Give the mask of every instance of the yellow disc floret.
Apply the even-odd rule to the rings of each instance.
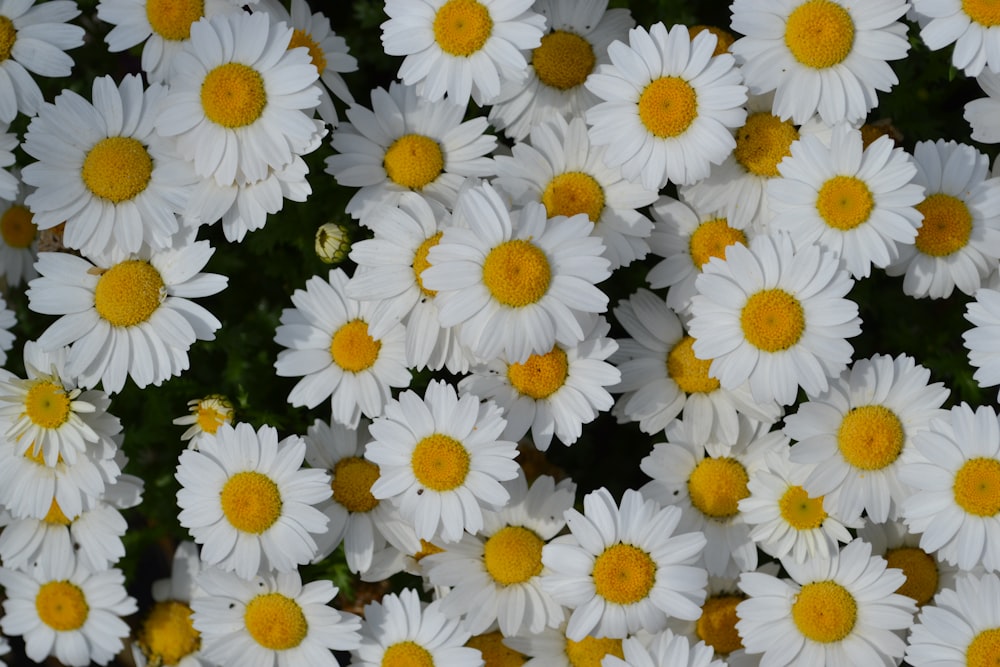
[[[522,583],[541,573],[542,569],[542,550],[544,543],[540,537],[531,530],[520,526],[507,526],[494,533],[484,544],[484,564],[487,571],[496,582],[503,586]]]
[[[953,492],[956,503],[966,512],[975,516],[990,517],[997,515],[1000,510],[1000,460],[989,458],[980,457],[967,460],[956,473],[953,485]]]
[[[263,533],[280,518],[283,504],[279,488],[270,477],[255,471],[244,471],[232,475],[224,485],[220,493],[221,509],[231,525],[240,531],[257,534]]]
[[[758,349],[772,353],[788,349],[798,342],[805,330],[805,317],[801,303],[793,296],[783,290],[775,288],[763,290],[751,295],[741,312],[740,319],[741,328],[747,341]]]
[[[83,626],[89,616],[89,607],[84,593],[81,588],[69,581],[50,581],[41,585],[35,599],[35,606],[39,619],[53,630],[60,632],[66,632],[76,630]]]
[[[192,620],[192,611],[189,605],[177,600],[168,600],[155,603],[138,631],[136,642],[151,665],[176,666],[184,657],[198,651],[200,647],[200,633],[194,628]]]
[[[746,245],[747,240],[744,231],[730,227],[726,218],[716,218],[700,223],[691,235],[689,242],[689,249],[694,265],[700,269],[714,257],[725,259],[725,252],[730,245],[737,244]]]
[[[827,180],[820,188],[816,202],[816,209],[823,221],[830,227],[843,231],[847,231],[855,228],[868,220],[875,205],[874,199],[866,183],[857,177],[840,175]]]
[[[793,485],[788,487],[779,500],[779,510],[782,518],[793,528],[797,530],[813,530],[821,527],[827,516],[823,503],[824,496],[810,497],[803,487],[797,485]]]
[[[603,658],[609,655],[624,659],[622,640],[613,638],[597,638],[590,635],[577,642],[567,638],[565,644],[564,650],[571,667],[601,667]]]
[[[527,306],[538,301],[546,294],[552,277],[550,264],[543,250],[527,240],[516,239],[501,243],[492,249],[485,259],[483,266],[483,282],[497,301],[506,306],[517,308]]]
[[[638,102],[639,119],[649,132],[661,139],[679,136],[685,132],[697,116],[698,112],[697,94],[693,87],[684,79],[674,76],[668,76],[653,80],[641,93]]]
[[[116,204],[133,199],[145,190],[151,178],[153,167],[152,159],[145,147],[139,140],[131,137],[114,136],[102,139],[91,148],[84,159],[81,172],[83,182],[94,195]]]
[[[647,552],[631,544],[618,543],[608,547],[596,558],[592,572],[596,593],[611,603],[622,605],[634,604],[647,597],[655,582],[657,569],[656,564]]]
[[[43,520],[46,524],[53,525],[69,526],[73,520],[65,515],[55,498],[53,498],[50,507]]]
[[[669,376],[684,393],[710,393],[720,388],[720,382],[716,379],[709,376],[709,369],[712,361],[699,359],[694,355],[693,347],[695,340],[692,336],[684,336],[669,352],[667,358],[667,371]]]
[[[771,178],[779,176],[778,163],[791,154],[790,145],[799,138],[799,133],[790,120],[785,120],[766,112],[751,113],[745,123],[736,133],[736,146],[733,157],[749,172],[762,177]]]
[[[697,637],[713,648],[718,655],[724,656],[743,647],[741,639],[737,631],[736,626],[738,619],[736,612],[736,606],[746,598],[740,595],[713,595],[707,599],[702,607],[702,614],[697,621],[695,626]]]
[[[820,581],[804,585],[792,603],[791,616],[799,631],[806,637],[816,642],[827,643],[840,641],[849,635],[857,620],[857,604],[854,597],[841,585],[833,581]]]
[[[1000,26],[1000,5],[994,0],[961,0],[962,11],[974,22],[984,27],[989,28],[996,26]]]
[[[474,0],[449,0],[438,9],[433,22],[434,39],[442,51],[453,56],[466,57],[481,50],[493,32],[493,21],[489,11],[484,5]]]
[[[554,177],[546,187],[541,196],[541,201],[545,207],[548,217],[560,216],[571,216],[583,213],[595,224],[599,221],[605,206],[605,200],[604,191],[600,184],[590,175],[582,172],[567,172]]]
[[[592,46],[586,39],[574,33],[561,30],[556,30],[542,37],[540,45],[532,52],[532,64],[539,79],[545,85],[561,90],[568,90],[583,84],[595,67],[596,59]]]
[[[327,62],[325,55],[321,47],[313,38],[310,34],[300,29],[295,28],[288,47],[289,50],[299,47],[305,47],[308,51],[313,65],[317,69],[318,73],[322,75],[326,68]]]
[[[14,204],[7,209],[0,218],[0,233],[5,244],[12,248],[27,248],[34,242],[37,232],[37,227],[33,221],[33,215],[27,207],[19,204]]]
[[[894,462],[902,451],[906,439],[902,423],[893,411],[881,405],[867,405],[851,409],[844,417],[837,433],[838,448],[847,463],[853,467],[868,471],[883,469]]]
[[[945,257],[965,247],[968,243],[972,232],[973,218],[966,204],[956,197],[942,193],[936,193],[927,197],[915,207],[924,215],[922,224],[917,233],[915,244],[918,250],[924,254],[935,257]]]
[[[421,276],[422,272],[431,266],[428,258],[429,250],[438,244],[444,232],[440,231],[432,236],[424,240],[416,250],[412,264],[417,283],[423,295],[432,299],[438,293],[434,290],[429,290],[424,285]]]
[[[419,134],[406,134],[395,140],[386,151],[383,161],[383,166],[390,180],[403,187],[418,191],[436,180],[444,168],[444,155],[440,145],[435,139]]]
[[[480,651],[485,667],[519,667],[527,661],[527,657],[503,644],[503,635],[498,630],[471,637],[465,645]]]
[[[748,483],[748,474],[742,463],[731,457],[705,458],[692,470],[688,480],[688,490],[692,505],[706,516],[717,519],[724,519],[738,514],[738,501],[749,496]]]
[[[308,624],[302,609],[297,601],[279,593],[260,594],[248,602],[244,615],[244,621],[249,635],[259,644],[265,648],[276,651],[289,650],[301,644],[308,632]]]
[[[443,434],[435,433],[420,440],[416,445],[411,457],[411,466],[415,477],[420,484],[429,489],[440,492],[451,491],[464,483],[470,468],[470,455],[461,442]]]
[[[35,425],[48,429],[56,429],[64,424],[70,418],[70,398],[62,385],[48,380],[38,380],[33,383],[26,396],[24,404],[25,409],[24,413]]]
[[[10,58],[13,47],[17,39],[17,30],[11,19],[6,16],[0,16],[0,62],[3,62]]]
[[[182,41],[190,38],[190,28],[192,24],[204,16],[204,0],[148,0],[144,3],[146,7],[146,16],[153,31],[165,39],[171,41]]]
[[[340,327],[332,336],[330,347],[330,354],[335,364],[345,371],[357,373],[365,370],[373,366],[377,360],[381,347],[381,343],[368,334],[368,324],[362,320],[357,319],[349,322]]]
[[[121,327],[129,327],[147,321],[160,306],[167,295],[165,285],[159,272],[148,262],[141,260],[126,260],[108,269],[101,274],[95,289],[95,309],[100,316],[114,326]]]
[[[923,605],[930,601],[937,592],[939,581],[939,571],[935,559],[922,549],[915,547],[901,547],[894,549],[890,549],[885,555],[888,567],[901,569],[906,577],[906,581],[899,587],[896,592],[914,599],[918,605]]]
[[[551,351],[543,355],[533,354],[523,363],[514,363],[509,365],[507,373],[511,385],[521,394],[536,400],[541,400],[547,398],[556,392],[564,385],[568,375],[568,359],[565,351],[555,345]]]
[[[262,114],[267,103],[267,96],[262,75],[252,67],[241,63],[230,62],[217,66],[207,73],[201,85],[200,98],[205,115],[211,121],[227,129],[233,129],[247,126],[258,120]]]
[[[367,512],[375,508],[380,502],[371,494],[371,488],[380,475],[380,470],[377,465],[365,459],[358,457],[346,457],[341,459],[335,464],[331,483],[334,500],[351,512]]]
[[[855,26],[850,14],[843,6],[830,0],[808,0],[792,11],[787,20],[784,41],[795,59],[801,64],[814,69],[823,69],[835,66],[844,61],[850,53],[854,44]]]
[[[966,658],[965,663],[967,667],[996,667],[1000,653],[1000,628],[991,628],[980,632],[974,637],[966,650]]]

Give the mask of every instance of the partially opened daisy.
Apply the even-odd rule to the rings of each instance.
[[[731,9],[733,30],[744,35],[730,48],[740,64],[744,79],[752,95],[775,91],[774,114],[802,125],[817,111],[826,124],[861,121],[877,103],[877,91],[887,92],[899,81],[887,61],[904,58],[909,48],[906,37],[907,25],[897,20],[906,13],[909,4],[903,0],[791,0],[734,0]]]
[[[629,30],[629,44],[613,41],[608,50],[612,64],[599,66],[585,86],[603,101],[586,110],[592,144],[607,147],[603,158],[610,167],[621,167],[624,178],[642,183],[647,189],[660,189],[667,183],[688,184],[708,176],[711,164],[720,164],[736,146],[730,129],[741,126],[745,120],[746,87],[731,55],[713,56],[716,37],[706,30],[692,38],[686,26],[677,24],[669,30],[660,22],[648,29],[639,27]]]
[[[1000,291],[984,287],[976,291],[974,300],[969,302],[966,308],[965,317],[973,326],[962,334],[964,345],[967,349],[970,364],[976,368],[974,378],[981,387],[1000,385]]]
[[[0,268],[4,279],[10,287],[18,287],[38,275],[33,266],[37,258],[38,236],[38,229],[33,219],[33,213],[24,203],[26,193],[22,190],[17,196],[7,201],[0,200]]]
[[[967,77],[977,77],[987,66],[992,72],[1000,72],[1000,32],[997,28],[1000,24],[995,6],[984,0],[912,0],[913,10],[920,25],[920,38],[930,50],[939,50],[954,43],[950,61],[955,68],[963,70]]]
[[[933,604],[924,605],[911,630],[905,655],[907,663],[916,667],[931,667],[935,665],[969,665],[986,664],[995,660],[1000,650],[1000,611],[995,603],[1000,596],[1000,577],[994,573],[983,575],[969,575],[956,580],[955,586],[941,591],[934,599]]]
[[[502,84],[507,81],[522,81],[527,75],[527,63],[523,50],[539,47],[546,18],[532,10],[533,0],[387,0],[384,10],[390,19],[381,25],[384,52],[393,56],[405,56],[397,74],[406,85],[417,85],[419,94],[434,103],[444,98],[464,109],[471,98],[479,105],[491,104],[500,93]]]

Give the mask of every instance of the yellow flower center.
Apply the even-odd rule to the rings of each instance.
[[[673,75],[656,79],[646,86],[639,98],[638,105],[639,117],[646,129],[658,138],[669,138],[678,136],[685,132],[697,116],[698,112],[697,94],[693,87],[684,79]]]
[[[966,651],[966,667],[996,667],[1000,653],[1000,628],[991,628],[978,633],[970,643]]]
[[[70,407],[70,399],[63,386],[48,380],[36,380],[28,391],[25,400],[25,413],[35,425],[48,429],[56,429],[64,424],[69,418],[71,412]]]
[[[597,594],[614,604],[627,605],[639,602],[647,597],[655,582],[657,567],[651,556],[640,548],[629,544],[617,543],[605,549],[595,560],[592,574]]]
[[[842,586],[833,581],[821,581],[804,585],[793,602],[791,613],[794,623],[804,636],[817,642],[828,643],[840,641],[849,635],[857,620],[857,605],[853,596]]]
[[[737,243],[746,245],[747,240],[743,231],[730,227],[726,218],[716,218],[700,223],[691,235],[689,242],[689,249],[694,265],[700,269],[714,257],[725,259],[726,248]]]
[[[441,50],[453,56],[466,57],[481,50],[492,33],[493,21],[488,9],[476,0],[448,0],[436,13],[433,24],[435,40]]]
[[[417,134],[408,134],[400,137],[393,142],[386,151],[383,161],[383,165],[388,177],[397,185],[414,190],[420,190],[437,179],[444,169],[444,155],[438,142],[426,136]]]
[[[6,210],[0,218],[0,233],[5,244],[12,248],[28,248],[36,237],[37,227],[33,222],[33,215],[27,207],[15,203]]]
[[[1000,25],[1000,5],[994,0],[962,0],[962,11],[973,21],[978,24],[987,28]]]
[[[374,365],[377,360],[381,347],[381,341],[377,341],[369,335],[367,322],[357,319],[346,323],[337,330],[332,337],[330,347],[330,353],[334,363],[345,371],[357,373],[365,370]]]
[[[166,40],[175,41],[187,40],[190,36],[190,28],[192,24],[204,16],[204,0],[148,0],[145,2],[146,8],[146,15],[152,30]]]
[[[716,36],[717,42],[712,56],[717,56],[728,52],[730,47],[735,41],[733,34],[724,29],[711,25],[697,25],[689,27],[689,34],[692,41],[699,34],[706,31]]]
[[[327,65],[327,61],[323,50],[310,34],[300,29],[295,28],[288,47],[288,50],[299,47],[304,47],[308,50],[312,63],[321,75],[325,70]]]
[[[837,432],[837,440],[839,449],[846,462],[853,467],[867,471],[883,469],[893,463],[901,453],[905,440],[903,425],[894,412],[881,405],[867,405],[852,409],[845,415]]]
[[[11,19],[5,16],[0,16],[0,63],[10,58],[12,50],[17,38],[17,31]]]
[[[781,289],[774,288],[762,290],[750,296],[740,314],[740,324],[746,340],[752,345],[764,351],[773,353],[788,349],[798,342],[805,330],[805,319],[803,307],[795,297]]]
[[[541,573],[543,540],[534,532],[521,526],[506,526],[495,533],[484,544],[484,562],[486,570],[495,581],[504,586],[522,583]]]
[[[718,519],[724,519],[738,514],[738,502],[749,495],[748,484],[748,474],[742,463],[731,457],[705,458],[692,470],[688,480],[688,491],[693,506],[707,516]]]
[[[126,260],[110,268],[102,273],[95,288],[95,309],[100,316],[114,326],[121,327],[129,327],[147,321],[158,308],[166,297],[166,289],[159,272],[147,262],[142,260]]]
[[[440,492],[450,491],[462,485],[470,469],[470,455],[461,442],[443,434],[435,433],[420,440],[416,445],[411,457],[411,466],[415,477],[424,487]]]
[[[428,555],[432,555],[437,553],[441,553],[445,550],[436,545],[420,538],[421,549],[413,555],[414,560],[418,562]]]
[[[232,475],[227,481],[220,492],[221,508],[229,523],[238,530],[249,533],[261,534],[273,525],[281,515],[283,503],[278,486],[270,477],[255,471],[244,471]]]
[[[599,221],[605,205],[605,198],[603,188],[592,176],[582,172],[568,172],[556,176],[551,180],[541,195],[541,201],[545,207],[548,217],[563,216],[571,216],[582,213],[586,213],[588,217],[595,225]]]
[[[102,139],[87,153],[82,166],[82,180],[89,190],[96,196],[116,204],[133,199],[145,190],[151,178],[153,166],[152,159],[143,144],[135,138],[116,136]]]
[[[200,634],[193,626],[191,608],[183,602],[175,600],[168,600],[155,603],[138,632],[137,643],[151,665],[176,666],[184,657],[198,651],[201,643]]]
[[[740,595],[717,595],[708,598],[702,608],[702,614],[696,622],[696,631],[698,638],[714,649],[718,655],[724,656],[743,647],[742,642],[736,628],[737,619],[736,606],[746,598]]]
[[[695,339],[690,336],[684,336],[668,353],[666,366],[669,377],[676,383],[681,390],[688,394],[695,393],[711,393],[720,387],[719,381],[708,374],[711,364],[711,360],[701,360],[694,355],[693,346]]]
[[[918,230],[915,244],[918,250],[927,255],[937,257],[945,257],[967,246],[971,235],[973,220],[968,207],[958,198],[942,193],[936,193],[927,197],[915,207],[924,215],[922,226]]]
[[[82,590],[76,585],[68,581],[51,581],[41,585],[35,599],[35,607],[40,620],[58,633],[76,630],[83,626],[89,616],[89,606]]]
[[[267,103],[267,96],[262,75],[252,67],[240,63],[230,62],[218,66],[207,73],[202,83],[200,94],[201,103],[207,118],[218,125],[230,129],[240,128],[252,124],[260,118]]]
[[[779,176],[778,165],[784,158],[790,155],[790,145],[799,138],[799,133],[790,120],[783,120],[767,112],[758,112],[750,115],[744,125],[737,131],[734,157],[747,171],[758,176],[771,178]]]
[[[466,642],[466,646],[479,650],[482,655],[485,667],[519,667],[527,661],[527,657],[503,644],[503,635],[498,631],[494,631],[472,637]]]
[[[956,503],[966,512],[973,515],[985,517],[995,516],[1000,510],[1000,461],[992,458],[984,458],[980,457],[966,461],[956,474],[953,486],[953,491]]]
[[[816,205],[819,215],[828,226],[844,231],[853,229],[868,220],[875,204],[874,199],[866,183],[856,177],[840,175],[827,180],[819,190]]]
[[[435,663],[432,656],[426,649],[412,641],[404,641],[390,645],[384,653],[379,667],[434,667]]]
[[[492,249],[486,258],[483,267],[483,282],[497,301],[506,306],[515,308],[527,306],[540,300],[547,292],[551,279],[551,268],[547,257],[541,249],[529,241],[518,239],[504,242]]]
[[[215,434],[220,426],[225,423],[232,423],[233,408],[229,400],[220,395],[214,395],[197,402],[196,414],[197,424],[202,431],[211,434]]]
[[[808,0],[791,12],[787,21],[784,39],[794,58],[803,65],[816,69],[823,69],[835,66],[845,60],[850,53],[854,43],[855,27],[850,14],[844,7],[830,0]]]
[[[603,658],[609,655],[624,659],[624,656],[621,639],[607,638],[597,638],[590,635],[577,642],[567,638],[564,649],[569,662],[572,667],[601,667]]]
[[[930,601],[937,591],[939,580],[939,572],[935,559],[924,551],[915,547],[901,547],[887,551],[885,555],[888,567],[901,569],[906,577],[906,581],[899,588],[896,592],[914,599],[918,605],[923,605]]]
[[[417,283],[421,291],[426,297],[433,298],[438,293],[434,290],[430,290],[425,287],[421,278],[421,273],[432,265],[428,259],[429,250],[438,244],[444,232],[440,231],[421,243],[415,253],[413,261],[413,269]]]
[[[46,524],[67,526],[71,524],[73,520],[65,515],[55,498],[53,498],[50,507],[43,520]]]
[[[308,633],[308,624],[301,606],[293,599],[278,593],[269,593],[256,596],[247,604],[244,616],[244,620],[248,633],[259,644],[268,650],[281,651],[291,649],[300,645]]]
[[[596,59],[592,46],[585,38],[571,32],[557,30],[542,36],[540,46],[534,49],[532,56],[532,64],[540,81],[545,85],[561,90],[568,90],[583,84],[595,67]]]
[[[520,393],[536,400],[548,398],[563,386],[568,376],[568,360],[565,351],[555,345],[551,351],[543,355],[533,354],[523,363],[514,363],[509,365],[507,373],[511,385]]]
[[[375,508],[380,503],[372,494],[370,489],[380,475],[380,470],[377,465],[365,459],[357,457],[347,457],[339,460],[335,465],[333,470],[332,489],[334,500],[351,512],[367,512]]]
[[[779,508],[781,516],[792,528],[801,531],[819,529],[828,516],[823,507],[823,496],[810,497],[803,487],[797,485],[793,485],[788,487],[779,500]]]

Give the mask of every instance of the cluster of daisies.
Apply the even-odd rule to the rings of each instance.
[[[990,665],[1000,660],[1000,423],[995,406],[958,403],[918,360],[905,354],[856,358],[851,341],[864,326],[853,289],[877,272],[902,277],[900,299],[968,298],[964,347],[980,387],[1000,385],[1000,168],[975,146],[942,139],[904,149],[890,125],[864,123],[898,81],[892,67],[918,39],[930,50],[950,48],[953,66],[985,91],[964,108],[975,141],[1000,143],[1000,11],[991,0],[732,0],[728,26],[636,25],[629,11],[600,0],[385,0],[381,37],[385,55],[400,57],[397,79],[356,102],[342,75],[358,69],[345,41],[305,0],[99,0],[91,20],[105,24],[108,51],[135,53],[140,71],[44,98],[36,78],[67,77],[86,34],[73,0],[0,0],[0,270],[6,291],[23,289],[30,312],[57,317],[23,347],[24,377],[0,369],[0,628],[31,660],[102,666],[128,652],[136,665],[366,665],[386,667],[880,665]],[[315,182],[350,190],[350,229],[326,224],[316,235],[317,254],[336,267],[295,289],[276,320],[274,374],[295,381],[286,402],[317,417],[305,433],[280,435],[272,425],[239,422],[231,401],[216,392],[190,402],[176,468],[178,524],[191,538],[176,545],[171,577],[156,582],[142,610],[120,567],[128,524],[122,512],[141,503],[145,482],[125,471],[129,418],[113,415],[115,393],[165,383],[188,370],[191,345],[212,339],[223,324],[197,300],[225,290],[228,277],[204,271],[215,251],[201,230],[217,223],[233,245],[312,194],[305,157],[320,148],[327,155]],[[523,465],[528,453],[573,445],[603,412],[656,439],[639,467],[647,482],[616,497],[606,487],[579,494],[575,482]],[[356,614],[345,611],[332,580],[302,574],[327,559],[340,559],[359,582],[394,582]],[[646,283],[613,304],[607,287],[628,274]],[[16,315],[0,307],[0,349],[13,348]],[[622,442],[606,442],[597,449],[611,459]]]

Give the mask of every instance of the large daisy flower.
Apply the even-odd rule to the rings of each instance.
[[[913,11],[921,27],[920,38],[930,50],[939,50],[951,44],[955,44],[950,61],[954,67],[963,70],[967,77],[976,77],[987,67],[994,72],[1000,72],[1000,34],[996,6],[984,0],[912,0]]]
[[[639,27],[629,30],[629,45],[617,40],[608,47],[611,65],[601,65],[584,85],[603,101],[586,110],[592,144],[606,147],[604,159],[610,167],[621,167],[624,178],[642,183],[647,189],[660,189],[667,183],[688,184],[708,176],[711,164],[720,164],[736,146],[731,130],[743,124],[746,117],[746,88],[732,56],[727,53],[713,56],[716,39],[709,31],[702,31],[692,39],[686,26],[677,24],[669,30],[661,23],[656,23],[649,30]]]
[[[957,580],[954,587],[943,590],[935,597],[933,603],[924,606],[910,632],[905,656],[907,663],[916,667],[931,667],[937,665],[977,665],[995,661],[1000,645],[1000,610],[996,602],[1000,597],[1000,577],[995,573],[980,576],[970,575]]]
[[[977,369],[973,377],[981,387],[1000,385],[1000,291],[984,287],[976,291],[974,300],[967,304],[965,317],[973,326],[962,334],[964,345],[968,351],[969,363]]]
[[[527,63],[522,51],[540,46],[546,18],[532,10],[533,0],[387,0],[384,10],[390,19],[381,25],[384,52],[393,56],[405,56],[398,73],[399,78],[408,85],[417,85],[419,94],[434,103],[445,97],[464,110],[470,98],[480,105],[491,104],[498,96],[505,81],[522,81],[527,75]]]
[[[752,95],[775,91],[774,114],[801,125],[817,112],[828,126],[843,121],[853,123],[862,120],[877,103],[877,91],[887,92],[898,80],[887,61],[904,58],[909,48],[905,24],[897,21],[908,10],[908,3],[901,0],[733,0],[731,28],[742,35],[730,48],[740,63],[744,78]]]

